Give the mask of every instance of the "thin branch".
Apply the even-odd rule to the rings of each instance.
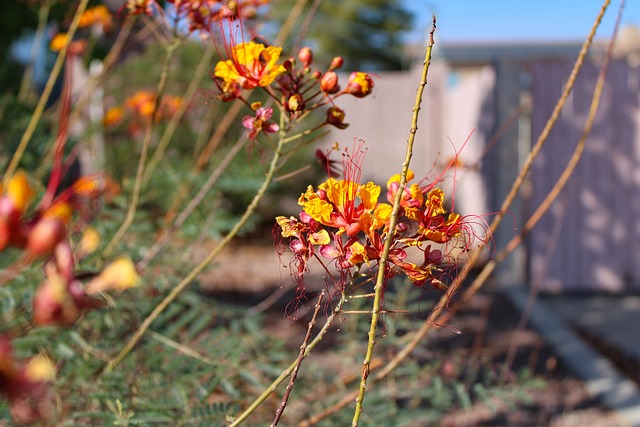
[[[279,377],[275,379],[255,401],[228,426],[230,427],[237,427],[251,415],[276,389],[292,372],[298,361],[296,360],[287,368],[283,371]],[[342,307],[346,301],[346,297],[344,293],[342,293],[339,301],[321,329],[316,336],[307,347],[304,353],[305,358],[309,355],[311,351],[323,338],[337,315],[341,313]]]
[[[289,382],[279,408],[277,409],[275,417],[270,427],[276,427],[285,409],[300,367],[302,362],[305,357],[308,342],[311,337],[313,327],[316,323],[316,320],[321,307],[321,303],[327,291],[323,289],[317,301],[313,315],[308,325],[308,329],[300,349],[299,355],[291,374]]]
[[[405,160],[402,166],[402,171],[398,190],[396,194],[389,224],[388,232],[380,259],[374,291],[375,291],[370,327],[368,335],[368,344],[363,365],[361,380],[352,423],[352,427],[357,427],[363,407],[363,402],[367,386],[367,381],[370,371],[375,339],[377,324],[381,308],[382,294],[385,281],[386,266],[396,227],[400,205],[406,183],[415,137],[417,130],[418,118],[424,90],[427,83],[427,79],[436,28],[436,18],[434,14],[429,42],[426,50],[421,79],[417,92],[413,111],[411,127],[407,143]]]

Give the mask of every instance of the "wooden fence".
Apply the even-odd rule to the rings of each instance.
[[[611,64],[594,126],[588,139],[582,159],[564,191],[531,235],[529,244],[530,277],[533,284],[550,292],[571,291],[636,292],[640,290],[640,93],[639,88],[640,70],[630,67],[626,62],[618,61]],[[580,75],[570,99],[534,166],[531,178],[532,186],[531,208],[535,208],[543,199],[565,167],[580,137],[587,116],[599,69],[597,65],[587,64]],[[535,63],[532,70],[532,135],[539,135],[570,72],[571,63]]]

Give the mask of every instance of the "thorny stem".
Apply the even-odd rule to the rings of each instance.
[[[367,380],[370,373],[372,355],[375,344],[376,329],[381,308],[382,293],[385,280],[385,271],[389,253],[394,236],[401,200],[403,195],[417,129],[418,119],[424,89],[427,83],[427,79],[436,28],[436,18],[434,14],[432,21],[432,27],[429,42],[426,50],[421,79],[417,92],[413,111],[411,127],[407,141],[406,156],[404,161],[398,190],[396,194],[389,224],[389,231],[384,244],[383,252],[380,259],[376,281],[370,328],[368,335],[368,344],[363,367],[359,391],[356,401],[356,406],[351,426],[357,427],[363,407],[363,402],[367,386]]]
[[[214,133],[205,147],[199,155],[194,168],[194,172],[198,173],[202,171],[208,163],[212,155],[222,140],[222,139],[233,123],[238,115],[242,110],[245,105],[240,102],[234,102],[223,117],[220,123],[217,127]]]
[[[279,33],[274,40],[274,44],[278,46],[283,44],[286,39],[291,32],[298,19],[304,10],[308,0],[297,0],[291,11],[288,15],[286,20],[282,25]]]
[[[442,324],[446,322],[456,310],[472,298],[487,280],[491,272],[495,269],[497,262],[490,262],[482,270],[471,286],[467,289],[459,302],[447,312],[442,313],[447,301],[447,295],[442,296],[436,307],[440,307],[437,316],[430,315],[428,320],[416,331],[412,333],[409,343],[380,370],[372,378],[373,382],[377,382],[385,378],[401,364],[434,327],[433,319]],[[575,82],[575,77],[580,69],[592,40],[606,10],[610,4],[610,0],[605,0],[599,13],[584,43],[579,55],[574,64],[574,68],[563,93],[557,102],[554,112],[561,110]],[[316,423],[346,406],[357,396],[355,392],[346,396],[334,405],[306,421],[299,424],[299,427],[307,427]],[[473,252],[454,282],[451,287],[457,290],[475,263],[480,257],[481,249],[487,245],[482,243],[478,250]],[[552,114],[537,143],[544,143],[559,114]],[[503,216],[495,218],[491,225],[491,229],[495,231]],[[508,209],[513,199],[513,197],[504,200],[503,209]],[[527,173],[523,166],[521,173]]]
[[[143,179],[144,171],[157,116],[161,100],[164,94],[172,60],[176,50],[181,43],[181,39],[177,37],[167,46],[165,60],[160,79],[155,94],[154,110],[147,125],[139,159],[137,168],[132,197],[124,221],[103,252],[103,258],[108,258],[127,231],[133,222],[138,206],[143,185]]]
[[[299,360],[296,360],[279,375],[251,405],[230,424],[229,427],[237,427],[253,413],[277,388],[293,371]],[[327,319],[321,329],[314,338],[307,346],[304,352],[304,359],[308,356],[313,348],[322,340],[337,315],[341,313],[342,307],[347,300],[346,294],[343,292],[332,313]]]
[[[151,324],[166,308],[217,256],[237,234],[243,227],[254,212],[259,202],[265,194],[267,189],[273,178],[284,144],[284,130],[280,136],[278,143],[265,178],[261,186],[239,220],[229,232],[211,252],[163,299],[145,319],[142,324],[116,357],[110,361],[106,368],[107,371],[112,370],[133,348],[140,340]],[[281,123],[284,119],[284,114],[281,118]]]
[[[313,327],[316,323],[316,320],[321,307],[321,303],[327,290],[323,289],[316,304],[314,312],[308,326],[307,332],[300,348],[300,352],[298,358],[292,371],[289,383],[286,388],[285,394],[282,399],[281,404],[276,413],[274,420],[271,425],[271,427],[276,427],[286,407],[290,394],[292,390],[301,364],[305,356],[308,342],[311,337]]]
[[[62,68],[67,54],[67,50],[77,29],[81,16],[86,9],[89,0],[81,0],[68,30],[65,44],[59,53],[37,105],[35,110],[25,131],[4,174],[3,181],[3,188],[7,188],[8,181],[14,173],[21,159],[41,117],[47,102]]]

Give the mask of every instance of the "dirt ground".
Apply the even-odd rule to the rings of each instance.
[[[483,360],[504,368],[506,372],[516,373],[526,369],[545,382],[541,389],[528,391],[531,399],[526,405],[507,407],[496,401],[493,409],[479,403],[464,411],[457,411],[444,417],[440,425],[444,427],[463,426],[494,426],[613,427],[621,425],[614,415],[591,398],[582,384],[544,342],[540,335],[528,328],[518,329],[520,314],[511,307],[503,296],[488,289],[480,293],[467,308],[456,315],[455,322],[456,328],[463,330],[464,334],[438,333],[431,337],[430,348],[436,348],[452,360],[462,360],[469,364],[476,360]],[[274,313],[274,330],[282,320],[282,302],[288,287],[292,286],[289,274],[288,257],[279,258],[271,246],[239,246],[226,251],[218,260],[218,267],[200,277],[201,286],[209,293],[235,299],[234,295],[251,305],[250,309]],[[291,346],[299,346],[300,337],[292,337]],[[243,259],[244,268],[231,268],[237,265],[236,259]],[[450,369],[465,369],[457,365]]]

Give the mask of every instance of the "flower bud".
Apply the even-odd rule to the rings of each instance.
[[[298,58],[301,62],[305,68],[309,67],[311,64],[313,60],[313,54],[310,48],[306,46],[302,48],[301,48],[299,52],[298,53]]]
[[[323,92],[331,94],[338,92],[340,88],[338,84],[338,75],[332,71],[328,71],[321,77],[320,82],[320,87]]]
[[[63,224],[60,220],[53,218],[40,218],[28,233],[26,245],[26,250],[29,255],[34,258],[50,254],[56,246],[59,243],[65,238],[66,230]]]
[[[21,235],[21,225],[20,223],[21,211],[17,209],[14,202],[9,197],[5,196],[0,198],[0,251],[10,245],[14,245],[24,242],[19,242]]]
[[[348,82],[345,92],[350,94],[358,98],[364,97],[371,93],[374,86],[373,81],[369,74],[361,72],[353,72],[350,76]]]
[[[33,319],[35,324],[40,325],[58,325],[67,326],[73,324],[79,317],[83,306],[84,294],[81,283],[75,280],[68,284],[63,279],[60,275],[55,272],[49,273],[46,281],[38,288],[33,299]]]
[[[403,222],[401,222],[396,225],[396,232],[399,234],[401,234],[407,231],[409,227],[407,226],[409,225]]]
[[[341,68],[343,66],[344,60],[342,57],[338,56],[336,57],[334,57],[332,61],[330,66],[330,70],[333,70]]]
[[[326,200],[327,198],[327,194],[326,190],[320,189],[319,188],[316,192],[316,195],[322,200]]]
[[[337,107],[333,106],[327,110],[327,114],[326,123],[327,123],[336,127],[339,129],[344,129],[348,127],[348,123],[344,123],[345,115],[344,111]]]
[[[320,71],[316,70],[312,72],[311,77],[313,79],[317,79],[321,78],[322,74]]]

